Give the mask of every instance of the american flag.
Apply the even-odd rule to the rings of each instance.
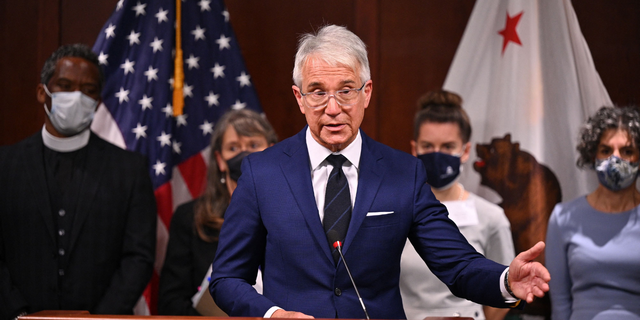
[[[215,122],[228,110],[246,108],[261,112],[261,108],[250,77],[246,69],[233,31],[229,22],[229,14],[221,0],[182,0],[181,29],[184,77],[183,95],[184,99],[183,113],[174,115],[173,101],[174,65],[176,34],[176,0],[120,0],[99,35],[93,48],[105,73],[106,79],[102,103],[91,126],[95,132],[115,145],[147,155],[149,162],[149,173],[152,179],[158,206],[158,242],[154,276],[136,307],[136,314],[153,314],[156,310],[158,274],[163,264],[169,225],[173,211],[178,205],[199,196],[205,183],[210,139]]]

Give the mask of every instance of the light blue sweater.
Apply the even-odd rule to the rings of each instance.
[[[640,206],[626,212],[613,214],[597,211],[589,205],[585,196],[572,201],[556,205],[549,221],[546,246],[546,263],[551,275],[550,290],[553,320],[588,320],[593,319],[640,320]]]

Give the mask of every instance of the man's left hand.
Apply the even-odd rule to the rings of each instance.
[[[550,273],[540,262],[532,261],[543,252],[545,247],[545,243],[541,241],[529,249],[517,255],[510,265],[508,276],[509,285],[512,291],[518,298],[526,300],[528,304],[534,301],[534,297],[543,297],[545,293],[549,290]]]

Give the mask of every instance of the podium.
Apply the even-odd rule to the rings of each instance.
[[[229,317],[213,317],[191,316],[148,316],[126,315],[93,315],[86,311],[72,311],[57,310],[53,311],[42,311],[19,317],[20,320],[177,320],[182,319],[197,320],[216,320],[225,319],[229,320]],[[473,320],[472,318],[462,317],[428,317],[423,320]],[[246,317],[230,317],[234,320],[259,320],[265,318],[254,317],[256,318]]]

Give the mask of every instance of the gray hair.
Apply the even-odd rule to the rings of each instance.
[[[363,83],[370,79],[370,69],[367,54],[366,46],[362,40],[356,35],[343,26],[327,25],[318,30],[317,34],[308,33],[301,36],[296,54],[293,72],[293,81],[296,86],[302,87],[302,70],[304,65],[311,55],[316,55],[325,62],[333,66],[347,66],[356,72],[359,68],[360,74],[360,78]]]

